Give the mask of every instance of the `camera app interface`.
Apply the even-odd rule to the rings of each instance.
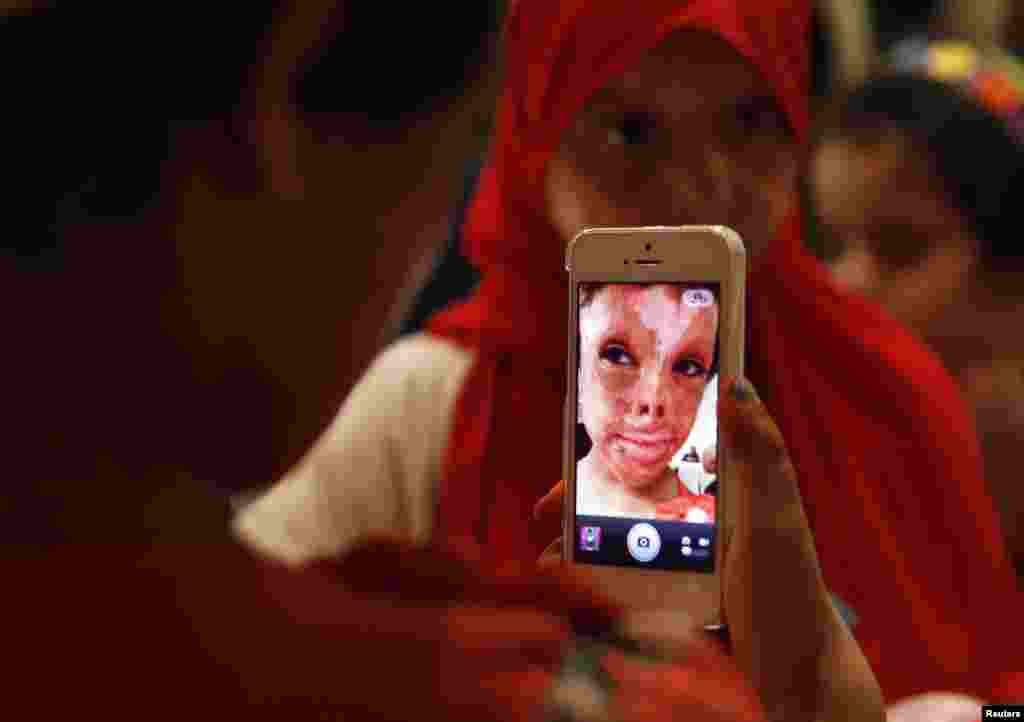
[[[576,433],[576,536],[573,553],[576,562],[609,565],[712,572],[714,568],[718,369],[719,291],[718,283],[581,283],[578,289],[578,398]]]

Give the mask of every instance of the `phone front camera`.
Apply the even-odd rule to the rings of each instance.
[[[647,243],[645,246],[645,250],[649,253],[652,249],[652,245],[651,243]]]

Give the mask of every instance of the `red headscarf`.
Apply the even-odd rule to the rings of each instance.
[[[996,514],[983,481],[976,435],[954,383],[935,358],[873,304],[841,294],[802,245],[798,220],[794,217],[756,262],[749,282],[749,372],[784,433],[800,478],[806,507],[828,584],[859,615],[858,637],[889,699],[932,689],[957,689],[985,695],[1000,663],[990,655],[1005,629],[1015,581],[1001,542]],[[809,3],[804,0],[632,0],[519,0],[511,10],[506,41],[506,83],[497,118],[495,143],[465,224],[466,251],[484,274],[474,298],[435,317],[429,329],[478,354],[459,401],[439,508],[439,533],[450,539],[472,539],[499,557],[535,557],[560,530],[529,523],[532,504],[560,477],[565,371],[567,285],[564,270],[564,243],[547,218],[544,207],[544,173],[566,125],[588,96],[678,27],[701,28],[718,34],[755,65],[775,92],[799,138],[806,137]]]

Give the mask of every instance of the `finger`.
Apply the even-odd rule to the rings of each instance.
[[[543,609],[526,601],[482,600],[435,602],[409,602],[403,598],[385,600],[326,588],[339,593],[331,595],[329,605],[317,602],[293,609],[305,621],[313,624],[324,639],[337,639],[349,644],[405,645],[411,651],[452,645],[468,652],[491,652],[531,650],[536,653],[556,649],[571,635],[570,622],[561,610]],[[308,595],[300,598],[304,602]]]
[[[733,532],[734,532],[734,526],[727,524],[723,524],[721,530],[719,541],[721,548],[721,558],[727,562],[729,558]],[[723,609],[723,622],[728,623],[724,616],[727,612],[727,609]]]
[[[552,570],[558,567],[562,561],[562,537],[559,537],[546,547],[538,559],[538,564],[542,570]]]
[[[721,617],[719,626],[711,625],[705,631],[709,632],[710,636],[729,646],[728,630],[730,615],[730,601],[729,585],[723,581],[719,591],[721,608],[720,613]],[[718,542],[721,546],[720,557],[723,561],[723,567],[728,571],[731,540],[733,528],[723,524]],[[725,570],[721,576],[725,579]]]
[[[705,450],[703,461],[704,468],[707,473],[712,474],[716,473],[717,465],[717,446],[712,446]]]
[[[375,645],[371,642],[349,651],[357,662],[345,673],[346,682],[339,694],[332,694],[354,718],[365,718],[367,709],[375,710],[374,718],[395,720],[420,718],[424,709],[439,709],[448,722],[467,722],[484,719],[500,722],[510,722],[531,718],[542,705],[564,655],[560,651],[550,654],[551,662],[537,660],[536,656],[512,651],[499,653],[469,653],[450,643],[421,647],[408,640],[402,645]],[[327,690],[338,690],[337,679],[317,669],[302,669],[303,677],[299,691],[305,699],[321,698]],[[294,668],[300,660],[287,660],[286,673],[295,676]],[[395,694],[395,679],[401,679],[401,694]],[[349,719],[349,715],[336,713],[329,718]],[[321,666],[331,669],[332,665],[321,661]],[[311,677],[320,684],[311,684],[306,677]]]
[[[721,442],[728,452],[728,462],[735,467],[732,475],[741,479],[740,490],[749,494],[749,513],[758,515],[748,520],[754,526],[773,519],[800,526],[805,525],[797,479],[782,434],[749,382],[742,378],[731,380],[727,387],[729,392],[721,396],[719,402],[719,418]],[[739,484],[735,477],[732,482],[734,487]],[[800,518],[792,519],[787,515],[795,515]]]
[[[373,536],[356,546],[339,559],[328,559],[315,563],[318,569],[342,582],[348,590],[367,596],[403,598],[407,603],[426,602],[445,602],[450,599],[464,598],[465,590],[481,572],[479,561],[469,556],[468,550],[440,549],[412,545],[392,537]]]
[[[580,575],[572,573],[556,557],[542,565],[532,562],[507,562],[498,568],[455,548],[419,548],[386,540],[360,546],[341,561],[323,567],[327,572],[343,581],[347,589],[370,598],[400,599],[407,605],[425,604],[446,605],[453,600],[505,608],[524,606],[566,617],[576,625],[599,626],[614,618],[618,608]]]
[[[763,405],[751,383],[742,377],[728,379],[726,386],[728,392],[719,397],[719,419],[724,437],[722,440],[733,455],[740,453],[747,457],[755,456],[760,460],[773,460],[784,456],[786,452],[784,441],[781,434]]]
[[[534,519],[537,520],[555,513],[560,514],[564,497],[564,481],[559,481],[547,494],[538,501],[534,508],[533,515]]]
[[[736,505],[735,523],[730,532],[724,574],[727,579],[726,609],[733,650],[739,663],[765,697],[783,705],[785,698],[774,699],[795,680],[812,679],[816,673],[813,666],[817,663],[831,628],[832,613],[809,527],[801,503],[797,477],[778,428],[749,383],[741,379],[728,385],[729,391],[720,398],[720,430],[729,488]]]
[[[461,605],[449,608],[444,615],[443,635],[440,639],[449,639],[455,648],[469,654],[508,654],[513,656],[527,654],[534,658],[552,661],[557,661],[561,653],[562,645],[571,638],[571,630],[568,620],[547,612],[525,608],[507,608],[488,605],[473,606]]]
[[[599,590],[584,567],[562,563],[561,553],[546,553],[535,562],[507,564],[499,573],[487,577],[471,590],[475,598],[481,600],[493,600],[502,605],[521,605],[567,617],[576,628],[599,629],[613,623],[619,612],[618,605]],[[553,550],[555,545],[549,545],[548,549]]]
[[[683,610],[632,610],[624,614],[619,624],[619,629],[626,638],[643,644],[667,656],[678,657],[690,652],[695,645],[703,643],[702,625],[698,623],[697,619]]]
[[[770,558],[764,544],[782,544],[773,567],[797,552],[809,565],[818,566],[812,536],[803,509],[797,476],[780,431],[748,381],[739,378],[728,385],[729,392],[720,399],[720,440],[727,453],[729,481],[735,503],[735,541],[747,547],[753,534],[758,538],[760,556]]]

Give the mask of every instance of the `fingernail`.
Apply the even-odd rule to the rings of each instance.
[[[758,396],[756,391],[750,382],[744,378],[737,378],[733,383],[731,387],[731,394],[735,400],[743,402],[757,400]]]
[[[859,622],[859,618],[855,611],[839,597],[834,593],[830,595],[841,617],[848,627],[853,628]]]

